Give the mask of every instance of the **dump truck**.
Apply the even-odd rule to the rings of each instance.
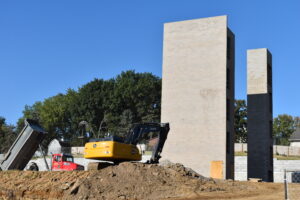
[[[0,170],[23,170],[31,159],[35,152],[40,148],[41,152],[42,152],[40,145],[45,137],[47,133],[35,120],[25,119],[25,125],[24,127],[10,148],[6,154],[0,154]],[[52,154],[51,165],[50,169],[44,155],[44,161],[47,169],[53,171],[63,171],[84,170],[84,167],[75,163],[72,155],[62,154]],[[39,169],[38,164],[32,161],[29,165],[29,170],[38,171]]]
[[[74,163],[74,158],[72,155],[68,154],[64,154],[60,153],[62,154],[52,154],[51,163],[51,171],[69,171],[80,170],[84,170],[84,166],[80,165],[76,163]]]
[[[36,121],[28,119],[25,119],[25,126],[20,133],[6,154],[0,154],[0,170],[23,170],[34,154],[45,137],[47,133],[46,132]]]
[[[148,163],[158,163],[161,156],[160,156],[169,131],[169,123],[142,123],[138,124],[134,124],[127,134],[124,138],[116,136],[112,136],[103,138],[95,138],[91,140],[85,144],[84,155],[84,159],[94,159],[102,162],[90,162],[88,165],[88,170],[101,169],[105,167],[123,162],[134,161],[142,161],[142,150],[139,146],[145,145],[149,148],[147,153],[151,155],[150,159],[145,162]],[[149,140],[156,141],[151,147],[151,141],[149,144]]]
[[[81,165],[74,162],[74,158],[71,154],[59,153],[55,153],[57,154],[52,154],[50,160],[50,168],[46,160],[44,160],[45,166],[41,166],[41,163],[38,164],[37,162],[33,161],[31,161],[28,165],[26,169],[30,171],[38,171],[42,170],[46,167],[47,170],[50,171],[67,171],[84,170],[84,166]]]

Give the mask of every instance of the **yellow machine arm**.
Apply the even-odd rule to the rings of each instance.
[[[163,147],[169,131],[169,123],[142,123],[140,124],[135,124],[128,134],[125,139],[115,136],[107,137],[105,138],[93,139],[85,145],[85,152],[84,157],[88,159],[93,159],[109,161],[116,163],[126,161],[140,161],[142,157],[141,153],[137,147],[138,142],[142,140],[144,136],[151,132],[155,132],[158,133],[157,138],[157,142],[153,148],[151,159],[146,162],[149,163],[157,163],[161,157],[160,155],[162,151]]]

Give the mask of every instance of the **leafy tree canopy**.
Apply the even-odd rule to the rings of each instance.
[[[235,141],[240,143],[244,143],[247,142],[247,108],[246,101],[244,100],[235,100],[234,119],[234,127],[236,136]]]
[[[293,116],[285,114],[281,114],[283,115],[278,115],[273,121],[273,136],[276,140],[276,144],[283,145],[289,145],[289,139],[292,134],[295,130],[297,123],[297,118],[294,118]]]
[[[109,134],[123,136],[133,123],[148,122],[160,122],[161,98],[161,79],[150,73],[137,73],[131,70],[123,72],[114,78],[107,80],[99,79],[95,79],[75,90],[71,89],[67,90],[65,94],[59,94],[37,102],[32,105],[25,106],[22,116],[17,123],[16,132],[19,133],[22,129],[24,125],[24,118],[30,118],[36,120],[45,128],[48,133],[43,145],[46,146],[54,138],[63,139],[71,142],[72,145],[82,145],[91,137],[102,137]],[[291,116],[284,114],[274,118],[273,133],[276,138],[278,144],[289,144],[288,140],[296,126],[300,126],[300,118]],[[236,136],[236,142],[247,142],[247,108],[245,100],[236,100],[234,113],[235,117],[234,123]],[[14,127],[7,125],[4,118],[0,116],[0,143],[1,144],[0,150],[7,148],[8,145],[15,136]]]
[[[47,131],[48,135],[45,141],[45,145],[54,138],[58,138],[68,140],[74,145],[81,145],[84,143],[79,137],[86,141],[88,136],[97,137],[101,137],[108,133],[116,135],[125,135],[132,123],[147,122],[159,122],[160,120],[161,79],[150,73],[137,73],[134,71],[127,71],[122,73],[115,78],[107,80],[99,79],[95,79],[76,90],[69,89],[65,94],[59,94],[48,98],[41,102],[37,102],[30,106],[26,105],[23,112],[23,116],[19,119],[17,128],[20,132],[23,126],[25,117],[37,120]],[[89,126],[78,126],[81,121],[86,121]]]
[[[9,149],[11,145],[15,139],[16,138],[15,127],[7,124],[4,117],[0,117],[0,153],[6,153]]]

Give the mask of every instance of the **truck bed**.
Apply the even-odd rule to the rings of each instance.
[[[38,148],[44,138],[46,134],[45,130],[36,122],[32,120],[27,119],[26,121],[25,119],[25,126],[6,154],[1,154],[0,157],[0,170],[23,170]]]

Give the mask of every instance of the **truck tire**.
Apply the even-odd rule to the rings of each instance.
[[[28,170],[31,171],[39,171],[39,168],[37,164],[33,162],[29,164]]]

